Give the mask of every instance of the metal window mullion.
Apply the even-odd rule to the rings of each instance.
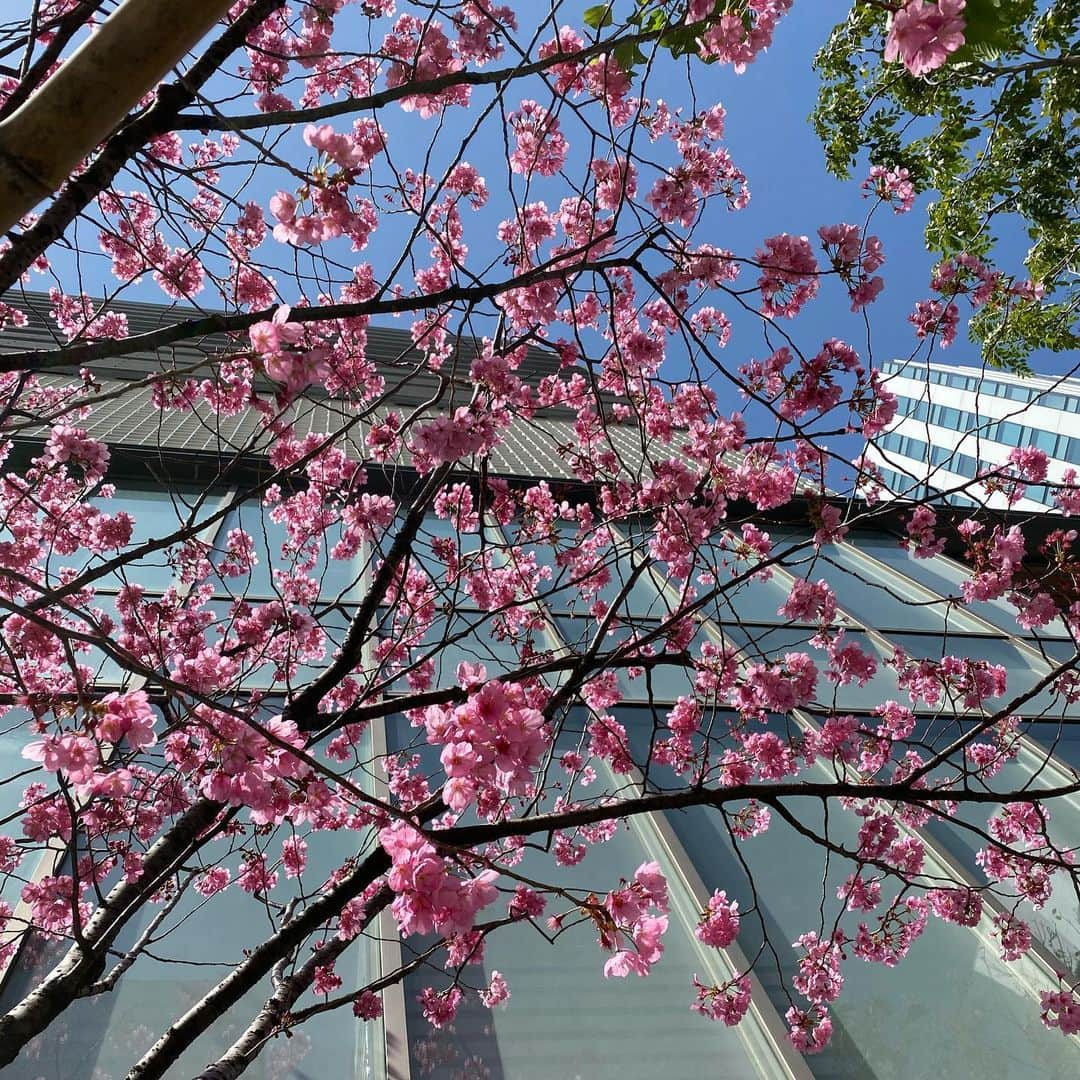
[[[842,545],[855,553],[858,559],[873,566],[877,570],[900,577],[903,581],[932,598],[936,597],[947,606],[950,602],[948,598],[938,595],[928,586],[904,570],[898,569],[876,558],[849,541],[840,541]],[[1003,637],[1042,660],[1041,654],[1021,638],[1015,635],[1007,629],[997,626],[985,617],[954,602],[962,616],[982,625],[987,633],[999,638]],[[942,554],[933,557],[947,562],[958,569],[963,569],[962,565]],[[966,631],[956,631],[958,635]],[[950,633],[946,629],[943,634]],[[1056,638],[1052,640],[1068,640]]]
[[[987,629],[982,632],[949,631],[944,628],[939,634],[932,631],[909,631],[924,636],[933,636],[943,640],[949,638],[960,638],[975,635],[1008,640],[1010,644],[1020,647],[1025,654],[1030,655],[1047,670],[1046,661],[1038,651],[1018,638],[987,621],[964,610],[963,614],[983,624]],[[880,647],[884,647],[895,652],[896,647],[891,636],[900,633],[910,633],[905,630],[890,630],[882,631],[868,627],[838,604],[837,611],[844,618],[854,622],[854,628],[866,633],[869,639]],[[1051,765],[1065,784],[1073,780],[1073,771],[1059,761],[1048,748],[1041,748],[1041,757]],[[878,568],[888,571],[893,569],[867,555],[852,544],[844,543],[861,559]],[[936,595],[923,584],[897,571],[900,577],[911,584],[917,590],[932,598]],[[796,578],[785,568],[777,565],[771,569],[792,583]],[[1040,745],[1024,734],[1020,734],[1023,744],[1033,753],[1039,753],[1034,749]],[[981,708],[980,713],[987,716],[986,710]]]
[[[382,1080],[387,1077],[397,1080],[409,1080],[411,1071],[408,1043],[404,982],[403,978],[382,989],[383,1014],[381,1018],[383,1057],[381,1073],[377,1071],[375,1080]],[[390,911],[384,908],[379,914],[376,921],[379,975],[381,977],[400,969],[404,960],[400,935],[396,921]],[[382,716],[371,721],[368,728],[373,760],[385,759],[387,753],[386,720]],[[385,781],[372,769],[371,786],[375,797],[386,798],[389,794]]]
[[[908,825],[900,819],[896,819],[897,827],[904,833],[919,840],[924,844],[929,863],[920,873],[921,878],[931,879],[935,876],[947,879],[957,879],[970,888],[979,890],[987,907],[992,908],[994,913],[1006,913],[1010,910],[991,892],[984,893],[968,870],[925,830]],[[1038,1002],[1040,991],[1055,984],[1061,965],[1041,943],[1033,941],[1031,953],[1019,960],[1006,963],[1006,969],[1013,974],[1013,978]],[[978,924],[967,929],[994,952],[998,947],[993,936],[993,915],[983,911]],[[809,714],[800,709],[793,709],[791,715],[806,732],[817,733],[821,729]],[[1071,1037],[1080,1047],[1080,1033]]]
[[[977,639],[984,637],[1008,641],[1012,646],[1020,648],[1023,655],[1030,655],[1037,664],[1044,669],[1044,674],[1050,670],[1045,659],[1038,651],[1020,639],[976,616],[971,616],[989,627],[986,632],[944,631],[937,633],[933,631],[914,631],[898,630],[874,631],[874,635],[882,643],[895,651],[896,647],[892,640],[893,635],[903,633],[913,633],[925,636],[934,636],[940,639],[960,639],[973,636]],[[1053,770],[1062,785],[1074,782],[1074,771],[1058,759],[1051,749],[1044,747],[1025,733],[1020,733],[1020,740],[1029,753],[1037,756]],[[912,583],[931,596],[935,595],[917,581]],[[863,558],[877,562],[849,544]],[[989,715],[985,708],[981,708],[978,715]],[[1044,722],[1054,722],[1054,717]],[[907,580],[906,575],[900,574]]]
[[[1052,986],[1056,977],[1052,964],[1048,963],[1046,955],[1041,951],[1023,970],[1023,977],[1017,980],[1026,991],[1039,1001],[1039,988],[1035,979],[1035,972],[1043,981],[1043,990],[1046,986],[1045,979],[1050,977]],[[935,840],[907,827],[901,821],[900,828],[923,841],[932,864],[936,864],[941,871],[950,872],[956,864]],[[995,949],[991,931],[993,918],[984,913],[980,921],[979,927],[971,931]],[[819,731],[818,725],[803,709],[794,709],[791,713],[792,718],[806,731]],[[725,640],[719,626],[711,619],[706,618],[703,622],[704,629],[719,643]],[[649,569],[662,589],[674,591],[673,586],[661,578],[650,563]],[[739,665],[744,668],[749,659],[744,648],[738,647]],[[1074,1036],[1075,1040],[1080,1044],[1080,1036]],[[791,574],[785,575],[793,580]]]
[[[410,1080],[411,1070],[408,1043],[404,982],[403,978],[382,990],[383,1014],[377,1023],[381,1024],[383,1052],[382,1071],[373,1080]],[[391,912],[384,908],[377,917],[378,961],[380,977],[400,969],[404,960],[399,929]],[[373,762],[387,759],[386,717],[376,717],[369,723],[368,730]],[[357,588],[365,594],[371,586],[371,569],[372,548],[367,538],[361,540],[359,555],[361,567]],[[386,780],[375,767],[370,770],[370,786],[375,797],[388,801],[390,795]],[[372,660],[372,638],[369,634],[361,646],[361,663],[366,671]]]
[[[749,1037],[740,1024],[736,1030],[750,1060],[762,1070],[762,1076],[776,1076],[775,1068],[779,1067],[790,1080],[811,1080],[812,1074],[802,1056],[791,1047],[786,1037],[786,1026],[757,976],[749,967],[749,961],[736,944],[716,951],[729,978],[742,972],[748,974],[751,984],[751,1004],[750,1008],[756,1040]],[[687,852],[662,814],[650,813],[644,815],[635,815],[634,828],[640,831],[647,827],[653,832],[655,840],[666,853],[668,862],[679,872],[684,890],[705,911],[710,895]],[[561,635],[547,604],[537,600],[542,609],[545,622],[545,633],[558,651],[568,653],[570,648]],[[639,787],[645,780],[636,766],[628,776]],[[701,950],[703,962],[710,966],[711,958]]]

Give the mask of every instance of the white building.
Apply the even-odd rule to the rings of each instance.
[[[1023,377],[979,368],[892,360],[883,365],[890,390],[898,396],[897,414],[892,426],[867,449],[866,459],[878,467],[888,490],[896,496],[921,497],[927,488],[939,491],[953,504],[969,506],[979,503],[996,509],[1006,506],[1005,495],[996,492],[987,497],[982,485],[971,483],[977,474],[1004,463],[1014,446],[1035,446],[1049,455],[1048,481],[1059,481],[1066,467],[1080,468],[1080,380],[1038,376]],[[1043,485],[1029,485],[1024,499],[1015,504],[1018,510],[1038,511],[1052,507],[1052,491]]]

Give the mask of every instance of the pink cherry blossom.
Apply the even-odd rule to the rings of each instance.
[[[967,0],[940,0],[934,4],[926,0],[909,0],[893,17],[885,47],[884,58],[891,62],[902,62],[913,75],[922,76],[942,66],[951,54],[958,50],[964,43],[965,21],[962,14]]]

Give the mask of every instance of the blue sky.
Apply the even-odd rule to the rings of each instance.
[[[818,226],[843,221],[862,223],[872,203],[861,196],[858,176],[841,182],[825,173],[823,152],[808,120],[818,86],[811,59],[831,28],[849,9],[849,0],[800,0],[781,22],[772,48],[740,76],[727,66],[693,64],[693,88],[699,108],[719,100],[728,111],[727,143],[733,158],[748,176],[752,198],[747,209],[732,213],[715,202],[695,232],[695,238],[750,257],[766,236],[785,231],[813,236]],[[915,300],[926,296],[932,260],[923,246],[922,223],[927,199],[924,195],[910,214],[897,218],[887,206],[877,210],[872,231],[881,236],[888,261],[882,270],[886,291],[867,311],[874,361],[910,353],[917,344],[907,317]],[[826,281],[819,297],[793,322],[781,321],[803,350],[816,352],[824,338],[841,337],[868,354],[868,330],[863,315],[850,313],[847,293],[838,282]],[[500,254],[493,230],[507,213],[506,184],[509,178],[498,123],[470,147],[467,157],[488,176],[493,192],[492,204],[478,215],[466,215],[467,240],[475,257],[498,259]],[[378,116],[390,135],[390,155],[396,167],[420,167],[436,125],[392,106]],[[729,307],[736,331],[724,359],[732,365],[770,351],[760,321],[742,318]],[[352,257],[344,244],[334,252],[345,262],[371,259],[379,268],[400,251],[405,222],[386,218],[368,251]],[[438,137],[436,158],[451,151],[478,110],[447,109]],[[670,84],[672,101],[685,102],[688,91],[682,67],[667,61],[649,81],[649,96],[660,96]],[[552,210],[566,193],[565,183],[557,177],[536,179],[525,193],[516,177],[518,196],[544,199]],[[83,288],[92,293],[115,287],[105,260],[98,256],[83,263]],[[253,180],[245,195],[266,205],[274,189],[295,184],[284,174],[267,173]],[[958,363],[973,363],[978,352],[961,337],[940,359]],[[123,294],[133,299],[162,300],[162,295],[149,276]],[[282,155],[303,162],[308,152],[295,132],[281,143]],[[76,287],[70,260],[61,255],[54,259],[69,289]],[[1060,360],[1036,358],[1036,370],[1062,370]],[[296,299],[283,272],[277,276],[285,302]],[[1014,262],[1002,268],[1019,271],[1022,246],[1013,245]],[[208,288],[197,300],[208,307],[216,307],[216,298]],[[80,234],[96,252],[92,229],[83,228]],[[572,7],[564,6],[559,21],[572,21]],[[361,20],[359,9],[350,8],[345,19]],[[358,20],[347,29],[368,37]],[[753,270],[746,270],[741,284],[752,284]],[[426,263],[426,240],[418,255]],[[344,131],[348,121],[338,120],[335,126]],[[494,273],[506,272],[496,261]]]

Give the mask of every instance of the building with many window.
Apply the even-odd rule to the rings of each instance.
[[[898,396],[896,420],[867,452],[866,459],[878,468],[889,493],[895,496],[921,497],[925,491],[938,491],[954,505],[971,506],[984,503],[993,509],[1006,506],[1006,496],[999,492],[987,493],[981,485],[971,483],[977,475],[1004,464],[1013,447],[1038,447],[1049,456],[1048,481],[1060,481],[1065,469],[1080,467],[1080,380],[1039,376],[1022,377],[999,371],[912,361],[890,361],[881,366],[890,390]],[[1052,490],[1043,485],[1030,485],[1016,509],[1036,511],[1052,508]]]
[[[865,1080],[931,1076],[959,1080],[980,1076],[1038,1080],[1075,1074],[1080,1045],[1040,1026],[1038,993],[1063,969],[1080,976],[1080,905],[1064,887],[1031,920],[1037,944],[1021,961],[1005,963],[992,933],[993,900],[974,927],[947,926],[935,919],[896,970],[849,960],[844,991],[833,1009],[835,1036],[825,1053],[805,1059],[787,1041],[783,1019],[796,956],[787,946],[814,924],[820,905],[832,904],[848,870],[779,819],[762,835],[736,846],[721,816],[701,808],[635,817],[564,876],[566,886],[605,889],[644,860],[657,860],[667,874],[673,905],[664,959],[646,979],[604,979],[594,927],[580,923],[553,946],[528,923],[493,934],[472,982],[482,986],[493,969],[507,973],[513,996],[506,1010],[464,1005],[453,1026],[436,1032],[421,1015],[416,995],[439,974],[421,966],[385,991],[385,1017],[365,1025],[344,1008],[317,1016],[288,1038],[274,1038],[245,1074],[258,1080],[562,1080],[688,1080],[702,1076]],[[879,660],[878,674],[864,685],[822,683],[814,704],[771,721],[780,731],[812,732],[832,715],[866,718],[897,686],[884,663],[901,647],[909,657],[986,657],[1006,667],[1011,694],[1033,686],[1075,647],[1062,622],[1022,632],[1011,607],[999,599],[961,608],[955,602],[968,571],[950,553],[917,559],[899,543],[900,512],[853,525],[844,542],[814,552],[808,502],[797,500],[781,512],[756,517],[792,555],[766,579],[752,578],[725,601],[704,609],[698,639],[738,648],[747,663],[801,649],[825,664],[814,627],[778,615],[796,577],[825,580],[835,589],[848,639]],[[152,928],[149,910],[124,933],[120,951],[149,931],[154,942],[108,993],[76,1002],[5,1074],[15,1080],[119,1080],[161,1033],[259,943],[280,906],[317,894],[324,876],[370,841],[351,829],[309,831],[309,868],[300,883],[281,878],[264,901],[232,887],[208,902],[191,891]],[[104,400],[89,424],[114,450],[112,506],[135,514],[139,538],[168,534],[205,492],[226,511],[200,538],[220,562],[229,530],[241,525],[257,540],[259,563],[243,575],[213,575],[206,634],[231,634],[239,601],[253,610],[281,599],[273,571],[296,560],[285,531],[258,498],[243,498],[248,472],[222,468],[255,431],[255,417],[157,412],[143,386],[109,403],[109,395],[146,370],[135,361],[97,375]],[[988,376],[962,388],[898,375],[893,386],[912,395],[891,438],[914,439],[917,426],[952,452],[993,454],[1012,439],[1003,424],[1066,440],[1077,397],[1058,387],[1036,402],[987,394]],[[1046,689],[1023,706],[1021,750],[1003,769],[1002,783],[1061,784],[1080,770],[1080,704],[1063,703]],[[548,481],[556,492],[589,497],[565,467],[573,421],[556,413],[516,427],[491,467],[512,482]],[[455,643],[439,651],[436,686],[450,679],[459,659],[484,663],[492,676],[518,663],[518,649],[492,631],[492,614],[465,593],[446,603],[440,632],[452,624]],[[625,670],[615,714],[637,750],[648,744],[656,717],[691,689],[691,672],[675,664],[648,675]],[[371,552],[332,559],[320,553],[321,597],[309,602],[339,642],[365,592]],[[754,959],[753,1002],[744,1023],[732,1029],[692,1014],[690,974],[721,981]],[[347,986],[360,985],[416,957],[416,942],[399,940],[393,921],[386,917],[336,967]],[[562,569],[552,560],[539,641],[556,656],[581,650],[593,620],[560,585]],[[168,1076],[192,1076],[230,1044],[274,987],[265,979],[185,1051]],[[918,832],[930,845],[925,875],[974,873],[979,839],[959,822],[933,821]],[[658,566],[647,566],[622,601],[620,635],[657,628],[671,607],[671,587]],[[414,558],[437,574],[448,545],[464,557],[484,543],[498,545],[507,528],[489,520],[466,534],[431,516],[415,546]],[[705,948],[692,931],[714,889],[740,900],[744,930],[728,949]],[[363,752],[433,753],[403,716],[392,716],[367,728]],[[56,955],[53,944],[18,954],[3,974],[0,1005],[29,992]],[[388,380],[411,368],[409,335],[373,329],[369,339]],[[188,587],[161,555],[124,571],[153,596]],[[611,602],[637,567],[642,547],[617,533],[611,548],[612,581],[601,594]],[[856,844],[854,819],[811,804],[798,811],[842,848]],[[269,710],[291,689],[274,662],[252,659],[244,684],[266,694]],[[919,715],[919,738],[928,746],[948,741],[964,718],[944,705]],[[28,728],[10,711],[0,741],[7,776],[19,772]],[[882,463],[940,487],[945,468],[896,449]],[[28,876],[54,870],[63,853],[49,852],[38,867],[0,880],[13,906]],[[1080,838],[1080,802],[1055,807],[1054,836]],[[108,656],[92,655],[100,694],[125,676]],[[394,491],[417,480],[393,466],[372,470],[370,482]],[[18,821],[21,784],[0,785],[0,819]],[[100,581],[94,605],[113,613],[124,579]],[[332,401],[304,405],[310,432],[334,421]],[[552,860],[532,850],[517,869],[551,878]],[[423,400],[430,387],[409,376],[397,399],[403,406]],[[154,309],[126,305],[133,332],[154,326]],[[585,721],[580,706],[563,727],[566,748],[575,746]],[[21,346],[48,345],[44,318],[22,332]],[[995,433],[965,437],[964,404]],[[265,851],[281,846],[280,830],[263,829],[256,842]],[[621,451],[631,460],[642,444],[629,427]],[[380,634],[395,633],[394,610],[379,611]],[[1054,445],[1056,461],[1079,460],[1069,448]],[[300,666],[300,679],[321,670],[314,657]],[[918,403],[953,413],[915,416]],[[32,454],[41,434],[29,432],[21,449]],[[675,782],[653,764],[650,783]],[[168,698],[151,684],[155,702],[167,712]]]

